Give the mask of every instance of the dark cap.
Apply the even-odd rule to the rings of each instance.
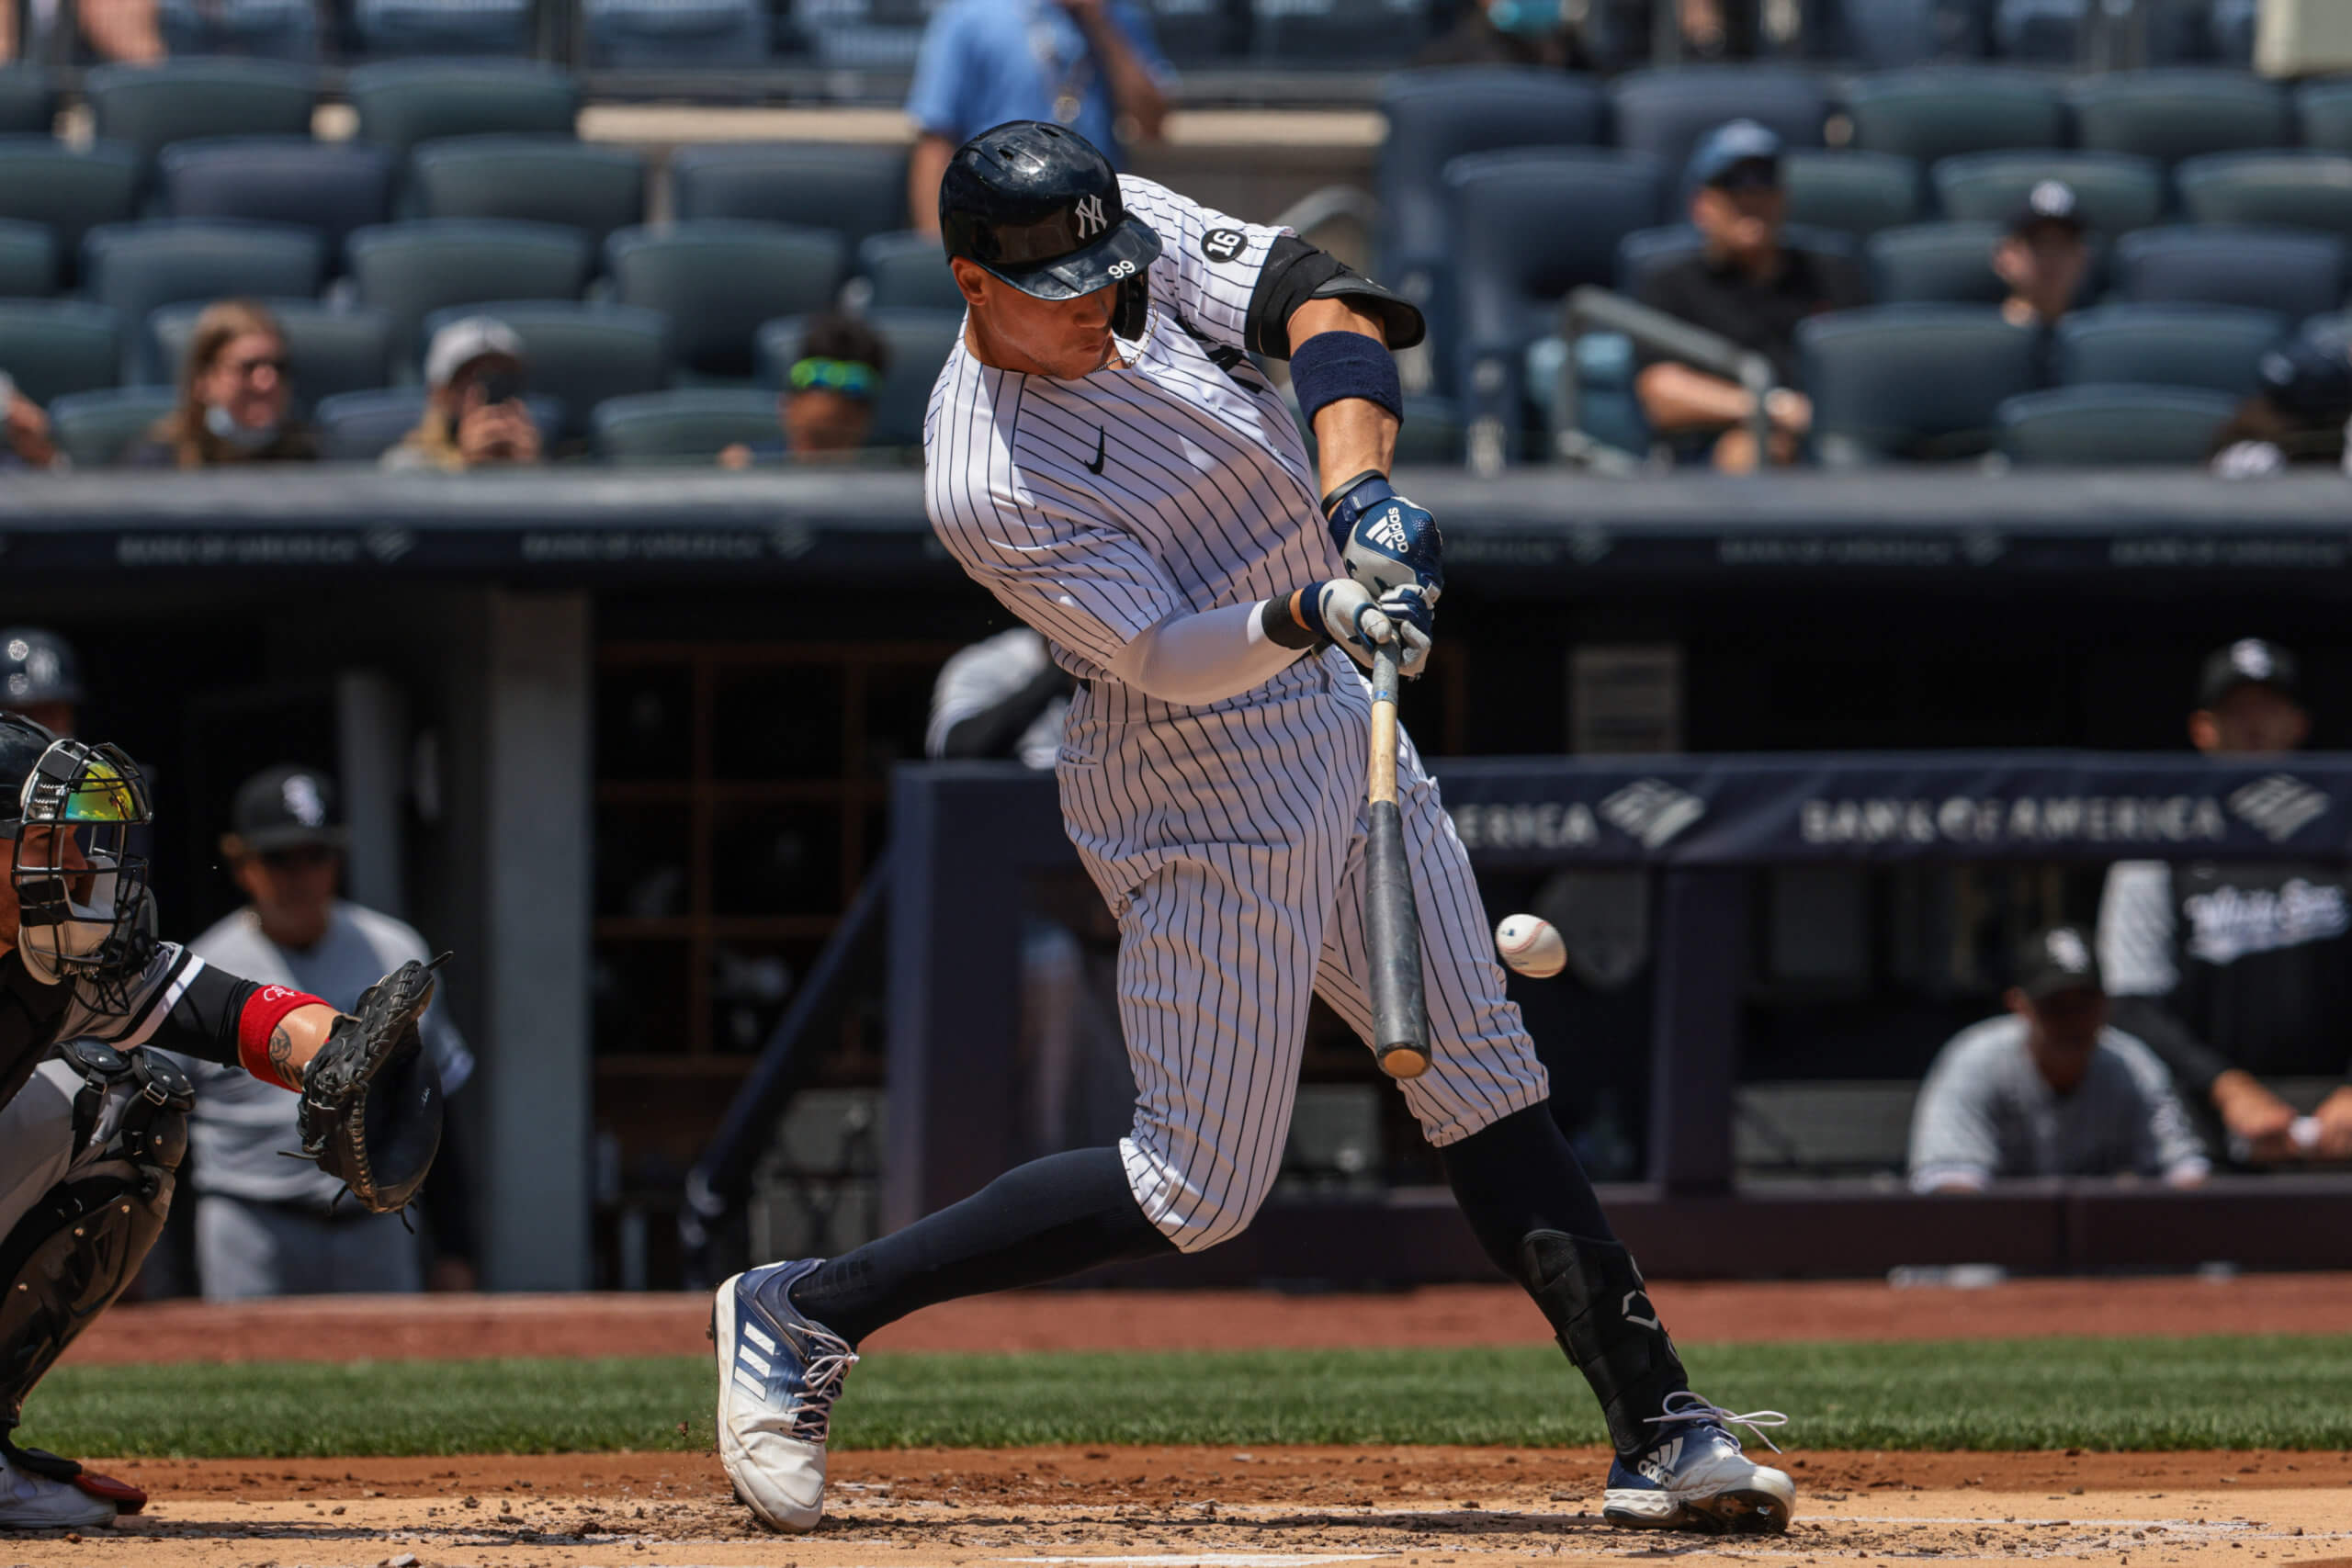
[[[0,630],[0,708],[14,708],[34,704],[79,703],[85,695],[78,671],[78,662],[72,648],[57,634],[37,627],[15,627]]]
[[[1744,164],[1762,163],[1772,167],[1776,179],[1783,147],[1782,140],[1769,128],[1751,118],[1737,118],[1715,127],[1699,140],[1685,168],[1684,186],[1689,191],[1720,183],[1735,169]]]
[[[2041,225],[2057,225],[2078,234],[2086,228],[2075,190],[2062,179],[2047,178],[2036,182],[2013,211],[2006,228],[2010,236],[2021,235]]]
[[[2302,333],[2263,353],[2256,365],[2259,389],[2277,409],[2300,422],[2333,423],[2352,415],[2352,355],[2342,337],[2322,333]]]
[[[241,785],[233,802],[232,831],[254,854],[306,847],[344,848],[347,839],[333,779],[321,771],[295,765],[278,765],[256,773]]]
[[[2092,944],[2081,928],[2060,924],[2035,933],[2018,952],[2016,985],[2036,1002],[2064,992],[2077,990],[2103,992],[2103,979]]]
[[[2237,687],[2249,684],[2266,685],[2292,699],[2299,696],[2299,670],[2295,656],[2278,645],[2258,637],[2245,637],[2211,653],[2202,666],[2196,694],[2199,708],[2213,710]]]

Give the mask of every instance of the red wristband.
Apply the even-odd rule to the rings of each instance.
[[[321,998],[274,984],[258,989],[245,1003],[238,1022],[238,1048],[241,1066],[254,1077],[299,1093],[300,1083],[287,1081],[270,1059],[267,1047],[277,1026],[291,1012],[309,1005],[326,1005]]]

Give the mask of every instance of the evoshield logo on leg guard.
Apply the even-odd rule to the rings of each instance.
[[[1625,1321],[1645,1326],[1656,1331],[1663,1332],[1662,1327],[1655,1314],[1655,1309],[1641,1290],[1627,1292],[1621,1305],[1621,1314]],[[1634,1309],[1635,1302],[1640,1302],[1649,1315],[1637,1314]]]

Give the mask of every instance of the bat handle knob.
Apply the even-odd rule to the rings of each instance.
[[[1377,1064],[1385,1075],[1393,1078],[1402,1080],[1416,1078],[1427,1071],[1430,1064],[1430,1055],[1423,1049],[1411,1043],[1399,1043],[1381,1047],[1376,1053]]]

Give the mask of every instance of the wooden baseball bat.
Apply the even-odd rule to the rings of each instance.
[[[1396,794],[1398,650],[1394,641],[1374,650],[1372,677],[1364,925],[1376,1062],[1386,1075],[1398,1079],[1415,1078],[1427,1070],[1431,1059],[1424,991],[1418,916]]]

